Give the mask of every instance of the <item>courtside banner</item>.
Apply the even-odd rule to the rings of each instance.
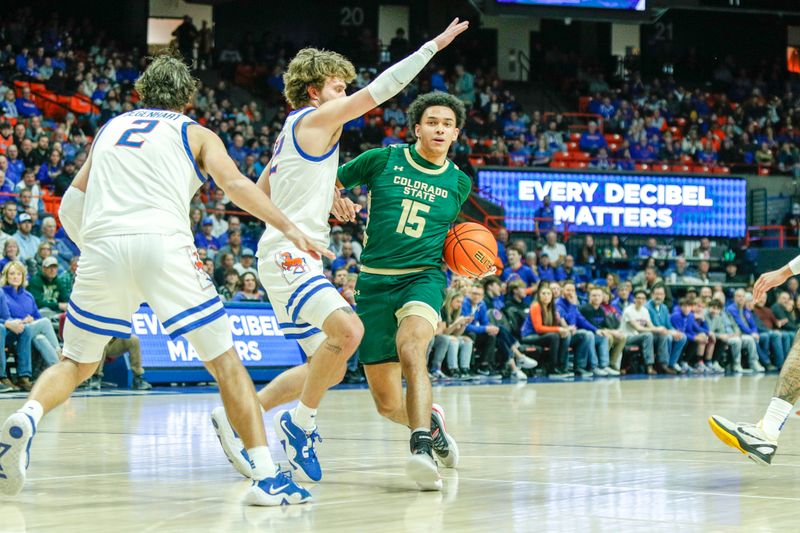
[[[250,367],[293,367],[305,362],[296,340],[285,339],[272,309],[268,304],[226,304],[225,306],[234,339],[234,346],[245,366]],[[174,340],[170,338],[148,305],[143,305],[132,317],[133,333],[139,337],[142,351],[142,363],[144,368],[199,368],[203,366],[196,351],[183,336]]]
[[[555,225],[559,228],[566,224],[570,232],[700,236],[713,237],[743,237],[746,230],[746,180],[742,178],[724,177],[673,176],[619,173],[552,172],[525,170],[482,170],[478,172],[479,193],[488,200],[501,205],[505,210],[506,228],[512,231],[534,231],[534,211],[542,206],[544,197],[550,196]]]

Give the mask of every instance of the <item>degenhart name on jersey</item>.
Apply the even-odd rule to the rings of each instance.
[[[434,203],[436,197],[448,198],[448,190],[417,180],[412,180],[408,178],[400,176],[395,176],[393,180],[394,184],[404,186],[404,194],[413,198],[423,199]]]

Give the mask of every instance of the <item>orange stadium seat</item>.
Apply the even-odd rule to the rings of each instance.
[[[577,142],[569,141],[571,142],[566,143],[567,149],[570,152],[579,151],[579,146]]]
[[[583,169],[588,167],[588,163],[584,161],[572,161],[567,163],[567,168],[570,168]]]
[[[579,152],[571,154],[572,158],[573,159],[579,161],[589,161],[591,158],[591,154],[587,152]]]
[[[569,139],[575,142],[579,142],[581,138],[581,133],[576,132],[572,132],[574,133],[571,133]]]
[[[690,172],[691,168],[687,165],[683,164],[678,164],[680,165],[672,165],[671,170],[674,172],[679,172],[686,173]]]
[[[554,160],[550,162],[549,166],[552,168],[566,168],[567,166],[567,162],[565,161]]]
[[[718,166],[713,169],[714,174],[715,173],[720,174],[730,174],[730,168],[726,166]]]
[[[555,152],[553,155],[553,159],[556,160],[568,160],[572,158],[572,154],[568,152]]]
[[[759,166],[758,169],[758,174],[766,176],[771,174],[771,170],[770,167],[764,166]]]
[[[619,134],[605,134],[604,136],[607,143],[611,143],[614,142],[618,143],[622,141],[622,136]]]
[[[669,165],[665,163],[657,163],[659,164],[654,164],[652,168],[654,171],[663,172],[669,172],[670,170],[670,165]]]
[[[707,165],[696,165],[693,167],[693,171],[696,172],[703,173],[707,173],[711,172],[711,168]]]
[[[645,171],[650,169],[650,165],[646,163],[639,163],[635,164],[635,170],[640,171]]]
[[[473,167],[482,166],[486,165],[485,164],[485,160],[483,157],[474,155],[469,155],[468,159],[470,163]]]

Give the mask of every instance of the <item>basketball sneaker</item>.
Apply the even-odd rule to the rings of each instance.
[[[517,364],[520,368],[525,369],[535,369],[538,365],[538,361],[523,354],[517,357]]]
[[[275,430],[292,467],[292,475],[302,481],[319,482],[322,477],[322,472],[314,449],[315,441],[322,441],[316,429],[308,432],[294,423],[289,410],[281,410],[276,413],[273,420]]]
[[[433,447],[431,433],[423,432],[414,432],[411,437],[411,456],[408,460],[406,466],[406,473],[408,477],[416,483],[421,490],[426,491],[441,491],[443,487],[443,483],[438,471],[438,466],[433,457]]]
[[[240,438],[239,439],[229,421],[225,412],[224,407],[220,406],[212,410],[211,417],[211,421],[221,446],[228,460],[240,474],[248,478],[252,477],[252,468],[249,457]]]
[[[9,496],[13,496],[19,493],[22,489],[26,480],[26,473],[30,460],[29,452],[33,437],[36,432],[35,422],[29,415],[17,412],[11,415],[5,422],[0,431],[0,493]]]
[[[459,457],[459,450],[455,439],[446,432],[445,415],[442,406],[434,403],[432,406],[431,425],[432,448],[437,457],[444,467],[450,468],[454,468],[458,465]]]
[[[759,425],[744,423],[734,423],[722,417],[714,415],[708,419],[709,425],[716,436],[725,444],[738,450],[757,463],[765,466],[769,465],[777,449],[777,441],[770,440]]]
[[[251,486],[244,495],[244,503],[248,505],[259,506],[276,506],[302,504],[312,501],[311,494],[304,488],[293,480],[290,475],[285,474],[278,469],[274,477],[269,477],[259,481],[253,481]]]

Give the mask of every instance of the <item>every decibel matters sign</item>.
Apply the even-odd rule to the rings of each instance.
[[[746,230],[746,181],[742,178],[730,178],[601,173],[573,173],[517,170],[480,170],[478,177],[480,194],[490,201],[499,202],[505,210],[506,228],[512,231],[534,231],[534,211],[541,206],[545,196],[550,196],[556,227],[566,223],[571,231],[591,233],[614,233],[724,237],[742,237]]]

